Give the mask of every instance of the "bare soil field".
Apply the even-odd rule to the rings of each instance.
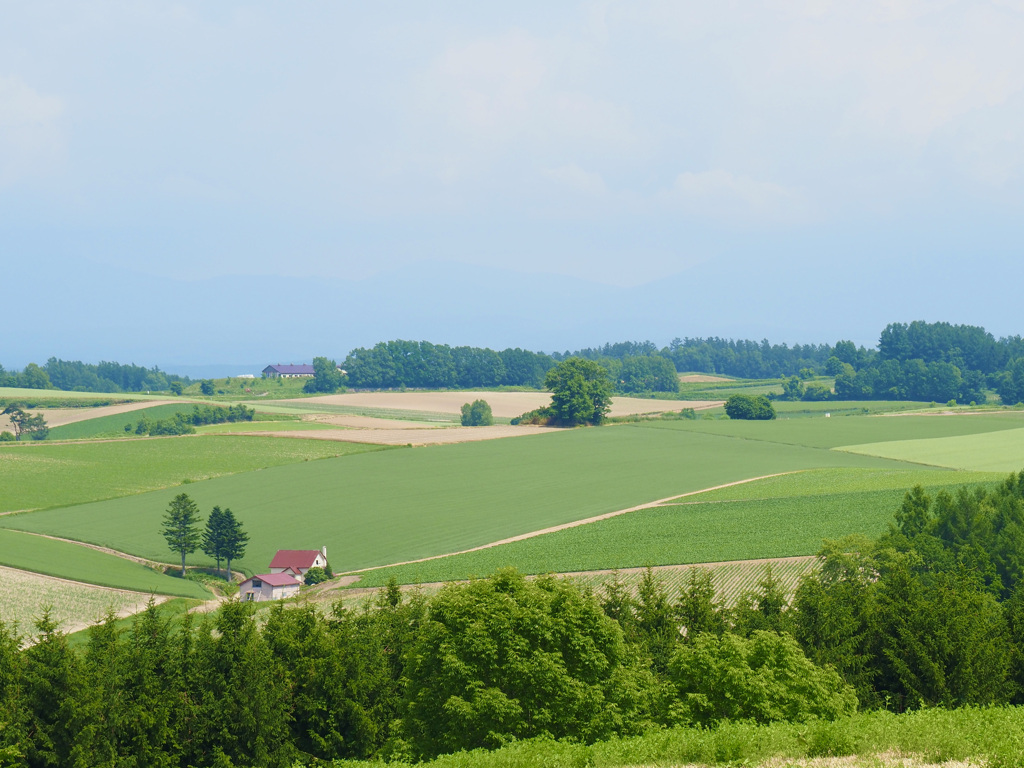
[[[281,401],[299,403],[311,407],[318,403],[334,405],[455,414],[459,414],[463,404],[479,399],[485,399],[491,407],[493,415],[498,418],[512,418],[527,412],[550,404],[551,394],[544,392],[498,392],[454,391],[450,392],[378,392],[350,393],[311,398]],[[613,397],[610,416],[621,416],[679,410],[686,407],[697,409],[716,407],[721,401],[674,401],[638,398]]]
[[[129,412],[160,405],[180,403],[182,400],[149,400],[108,406],[71,408],[27,409],[30,414],[42,413],[48,427],[55,427],[101,417]],[[5,416],[0,416],[0,431],[6,430],[13,431],[9,419]]]
[[[453,427],[381,429],[349,429],[283,432],[257,431],[240,432],[235,434],[272,436],[276,437],[343,441],[384,445],[434,445],[487,440],[535,434],[553,433],[559,430],[544,427],[496,425],[488,427]]]

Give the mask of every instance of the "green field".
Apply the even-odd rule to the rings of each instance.
[[[907,489],[920,483],[931,491],[1003,479],[1000,475],[944,472],[842,469],[804,472],[752,482],[686,498],[684,503],[660,506],[479,551],[426,562],[365,572],[358,586],[378,586],[393,577],[402,583],[433,582],[484,576],[512,563],[524,573],[567,572],[797,556],[816,554],[824,538],[837,538],[851,534],[876,536],[885,530]]]
[[[1010,472],[1019,471],[1024,465],[1024,428],[998,432],[994,434],[968,434],[950,437],[914,439],[846,446],[839,449],[853,453],[887,457],[929,465],[983,471]]]
[[[76,544],[8,530],[0,530],[0,565],[87,583],[141,592],[209,599],[210,593],[197,583],[159,573],[138,563]]]
[[[823,448],[835,448],[901,440],[915,440],[991,433],[1024,428],[1024,413],[1017,411],[1006,411],[953,416],[913,415],[899,416],[842,416],[809,418],[779,419],[772,421],[740,421],[724,419],[708,420],[648,421],[631,424],[631,428],[693,431],[747,440],[766,441]],[[915,460],[901,456],[899,460]],[[988,438],[978,438],[984,442]]]
[[[896,468],[900,465],[889,460],[792,445],[729,438],[692,431],[627,427],[571,430],[512,439],[379,452],[291,465],[193,483],[186,489],[204,511],[218,505],[231,507],[250,533],[249,553],[238,567],[251,571],[263,568],[278,548],[314,548],[327,545],[334,570],[349,570],[456,551],[527,532],[745,478],[812,467]],[[159,533],[161,516],[179,487],[99,503],[0,518],[0,526],[51,533],[169,562],[173,559]],[[199,555],[192,562],[207,564],[207,559]]]
[[[191,436],[187,437],[61,444],[33,443],[0,445],[0,512],[64,506],[141,493],[225,475],[315,459],[382,450],[380,446],[265,437]]]
[[[119,414],[107,415],[50,428],[48,440],[70,440],[103,437],[135,437],[134,428],[144,415],[151,421],[173,418],[177,413],[190,414],[195,406],[191,403],[160,405]],[[133,430],[126,433],[123,427],[129,423]]]

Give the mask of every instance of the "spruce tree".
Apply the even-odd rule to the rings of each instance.
[[[246,544],[249,539],[249,535],[242,530],[241,524],[235,517],[230,508],[223,511],[222,523],[221,544],[220,553],[226,560],[227,572],[226,579],[231,582],[231,563],[233,559],[240,559],[244,557]]]
[[[185,556],[195,551],[200,544],[201,536],[199,529],[200,515],[197,505],[187,494],[182,493],[173,498],[164,516],[163,534],[171,551],[180,552],[182,576],[185,576]]]
[[[225,514],[218,506],[214,506],[208,519],[202,539],[202,551],[216,561],[216,568],[219,574],[221,561],[223,558],[223,546],[225,530]],[[227,579],[230,580],[230,571],[229,573]]]

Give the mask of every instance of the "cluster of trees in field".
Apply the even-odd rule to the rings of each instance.
[[[195,405],[190,413],[179,412],[167,419],[151,420],[144,414],[134,426],[130,423],[124,425],[124,432],[133,432],[138,435],[148,435],[155,436],[193,434],[196,426],[244,421],[252,421],[256,411],[240,403],[226,407],[199,405]]]
[[[919,487],[909,491],[888,532],[879,538],[826,542],[820,569],[803,580],[791,601],[771,574],[728,609],[717,603],[709,572],[695,568],[678,594],[670,595],[649,569],[635,594],[614,578],[599,595],[553,576],[529,580],[513,570],[406,599],[394,583],[361,609],[275,606],[258,626],[248,604],[227,603],[217,615],[172,628],[153,606],[122,631],[112,618],[93,629],[85,653],[78,655],[45,614],[35,627],[34,644],[21,650],[18,629],[0,625],[0,752],[13,765],[133,764],[285,766],[297,758],[419,758],[539,736],[590,742],[671,725],[711,726],[736,719],[755,722],[831,720],[862,708],[950,707],[1024,702],[1024,541],[1024,471],[993,487],[929,496]],[[166,519],[172,529],[174,509],[189,515],[187,500],[176,499]]]
[[[173,498],[164,515],[161,532],[170,550],[181,556],[181,574],[185,574],[185,557],[201,547],[203,552],[215,560],[219,572],[221,560],[226,560],[226,580],[231,580],[231,560],[243,558],[249,537],[230,509],[214,506],[203,530],[199,529],[202,522],[199,507],[186,493],[180,493]]]
[[[57,389],[67,391],[114,392],[167,391],[174,382],[184,385],[190,384],[189,378],[166,373],[155,367],[148,369],[137,365],[108,362],[89,364],[78,361],[65,361],[52,357],[41,367],[31,362],[20,372],[8,372],[0,365],[0,386],[40,389]]]

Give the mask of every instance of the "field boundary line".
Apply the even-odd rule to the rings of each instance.
[[[357,574],[392,567],[421,563],[479,551],[536,537],[542,535],[594,523],[632,512],[655,507],[686,497],[770,478],[799,473],[807,470],[791,470],[791,471],[776,473],[744,479],[667,497],[632,507],[521,534],[463,550],[406,561],[358,569],[344,572],[346,574]]]
[[[151,560],[99,545],[55,536],[41,533],[14,529],[9,529],[18,533],[45,538],[81,546],[112,555],[149,567],[157,566],[163,567],[168,564]]]

